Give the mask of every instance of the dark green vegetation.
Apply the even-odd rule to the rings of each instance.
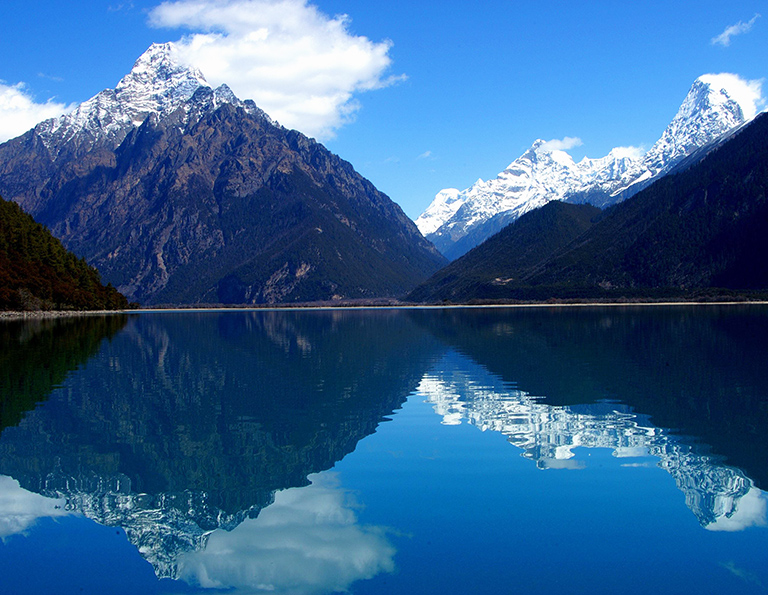
[[[33,131],[0,146],[0,188],[51,229],[67,248],[84,257],[129,298],[145,304],[266,304],[399,296],[418,285],[447,261],[424,239],[402,210],[345,162],[314,141],[229,103],[194,116],[149,117],[139,128],[132,130],[117,148],[86,145],[52,156]],[[202,89],[192,99],[203,104],[207,90]]]
[[[409,299],[416,301],[432,301],[443,299],[461,303],[483,296],[503,294],[508,285],[515,282],[528,271],[531,263],[546,260],[588,229],[601,213],[600,209],[589,205],[575,205],[554,201],[524,215],[481,245],[439,271],[409,295]]]
[[[452,264],[450,284],[442,271],[411,294],[413,300],[428,301],[587,299],[649,299],[752,295],[768,290],[768,116],[762,115],[704,159],[683,172],[666,176],[635,196],[605,211],[598,221],[564,247],[551,252],[532,250],[519,257],[522,241],[515,238],[516,228],[523,234],[531,223],[522,218],[508,228],[500,240],[493,238]],[[537,244],[553,246],[558,242],[555,238],[537,238]],[[541,232],[555,236],[563,232],[559,222],[552,230]],[[497,242],[509,242],[509,250],[503,251]],[[561,210],[557,215],[562,218],[568,210]]]
[[[7,427],[17,425],[25,413],[33,409],[36,404],[47,399],[53,389],[61,384],[69,373],[82,365],[95,354],[104,338],[110,338],[126,324],[127,316],[123,314],[25,321],[8,321],[0,324],[0,432]]]
[[[127,308],[127,299],[110,285],[104,286],[96,269],[63,248],[60,241],[53,237],[47,229],[21,210],[17,204],[0,198],[0,310],[110,310]]]

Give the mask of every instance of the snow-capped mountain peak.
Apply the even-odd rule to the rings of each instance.
[[[175,47],[172,43],[154,44],[138,58],[130,72],[122,78],[114,90],[118,102],[133,112],[133,124],[140,124],[149,113],[163,113],[174,110],[191,97],[198,88],[210,86],[200,71],[184,65],[175,58]]]
[[[648,153],[645,160],[648,168],[654,176],[667,170],[676,162],[700,148],[709,144],[727,132],[745,122],[744,112],[739,104],[722,85],[723,79],[718,75],[705,75],[696,79],[677,113],[660,138]]]
[[[461,195],[461,191],[455,188],[447,188],[442,190],[438,193],[427,211],[426,211],[417,219],[416,223],[423,235],[427,235],[437,230],[443,223],[451,218],[466,200]]]
[[[162,118],[182,108],[187,114],[214,109],[225,103],[233,104],[264,117],[269,118],[250,101],[240,101],[226,84],[212,90],[201,71],[178,60],[176,46],[172,43],[151,45],[138,59],[129,73],[122,78],[114,89],[106,89],[77,106],[73,111],[60,117],[44,121],[36,126],[35,130],[54,160],[64,148],[80,152],[102,144],[110,149],[116,148],[131,129],[140,125],[152,114]],[[201,88],[208,91],[199,95]]]
[[[532,146],[494,179],[485,182],[481,180],[465,190],[447,189],[438,193],[435,199],[416,221],[417,226],[449,259],[458,257],[523,214],[552,200],[592,203],[603,207],[631,196],[696,151],[711,144],[739,126],[754,115],[754,89],[733,74],[708,74],[696,79],[677,113],[660,138],[647,153],[633,147],[617,147],[604,157],[596,159],[584,158],[577,164],[566,151],[554,148],[552,143],[537,139]]]

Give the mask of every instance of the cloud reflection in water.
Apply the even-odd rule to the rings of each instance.
[[[188,583],[206,588],[233,588],[237,590],[308,594],[347,590],[354,581],[371,578],[383,572],[393,572],[395,549],[388,540],[382,528],[359,525],[348,493],[341,488],[333,473],[310,475],[311,486],[277,491],[273,504],[262,510],[257,518],[248,519],[231,531],[217,530],[210,534],[204,550],[182,554],[178,561],[178,577]]]
[[[9,476],[0,476],[0,540],[15,534],[22,533],[32,526],[40,518],[65,516],[73,513],[64,509],[65,500],[48,498],[21,488],[19,482]]]

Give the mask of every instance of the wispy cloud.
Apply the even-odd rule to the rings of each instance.
[[[114,5],[109,5],[107,9],[110,12],[115,12],[130,11],[134,9],[134,2],[129,2],[127,3],[122,3]]]
[[[754,574],[739,567],[732,561],[725,562],[719,564],[721,566],[733,574],[733,575],[747,583],[751,583],[757,585],[763,590],[766,590],[760,579]]]
[[[726,47],[730,46],[732,37],[748,33],[752,28],[755,22],[761,15],[756,13],[750,20],[746,22],[740,21],[733,25],[729,26],[719,35],[711,39],[711,44]]]
[[[48,80],[55,82],[62,82],[65,80],[61,77],[46,74],[42,72],[39,72],[37,76],[40,78]]]
[[[164,2],[150,12],[149,23],[156,27],[187,29],[192,32],[177,42],[180,58],[201,70],[212,85],[227,83],[241,99],[251,99],[280,123],[322,139],[332,137],[335,130],[352,120],[360,105],[355,99],[355,94],[382,88],[403,80],[404,76],[389,76],[391,40],[375,42],[365,37],[352,34],[349,30],[350,18],[346,15],[328,16],[306,0],[178,0]]]
[[[71,110],[73,106],[56,102],[50,99],[44,103],[37,103],[24,83],[9,85],[0,79],[0,143],[13,138],[25,132],[43,120],[58,116]]]
[[[418,155],[417,159],[420,160],[431,158],[432,154],[431,150],[428,150],[423,153],[419,155]]]
[[[553,151],[557,150],[566,151],[582,145],[583,143],[581,139],[577,137],[569,137],[567,136],[562,139],[554,139],[547,141],[541,145],[540,150],[547,151]]]

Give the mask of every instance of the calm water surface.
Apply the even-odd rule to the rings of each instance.
[[[168,313],[0,324],[0,593],[366,593],[765,593],[768,589],[768,312],[764,306],[708,307],[279,311]]]

